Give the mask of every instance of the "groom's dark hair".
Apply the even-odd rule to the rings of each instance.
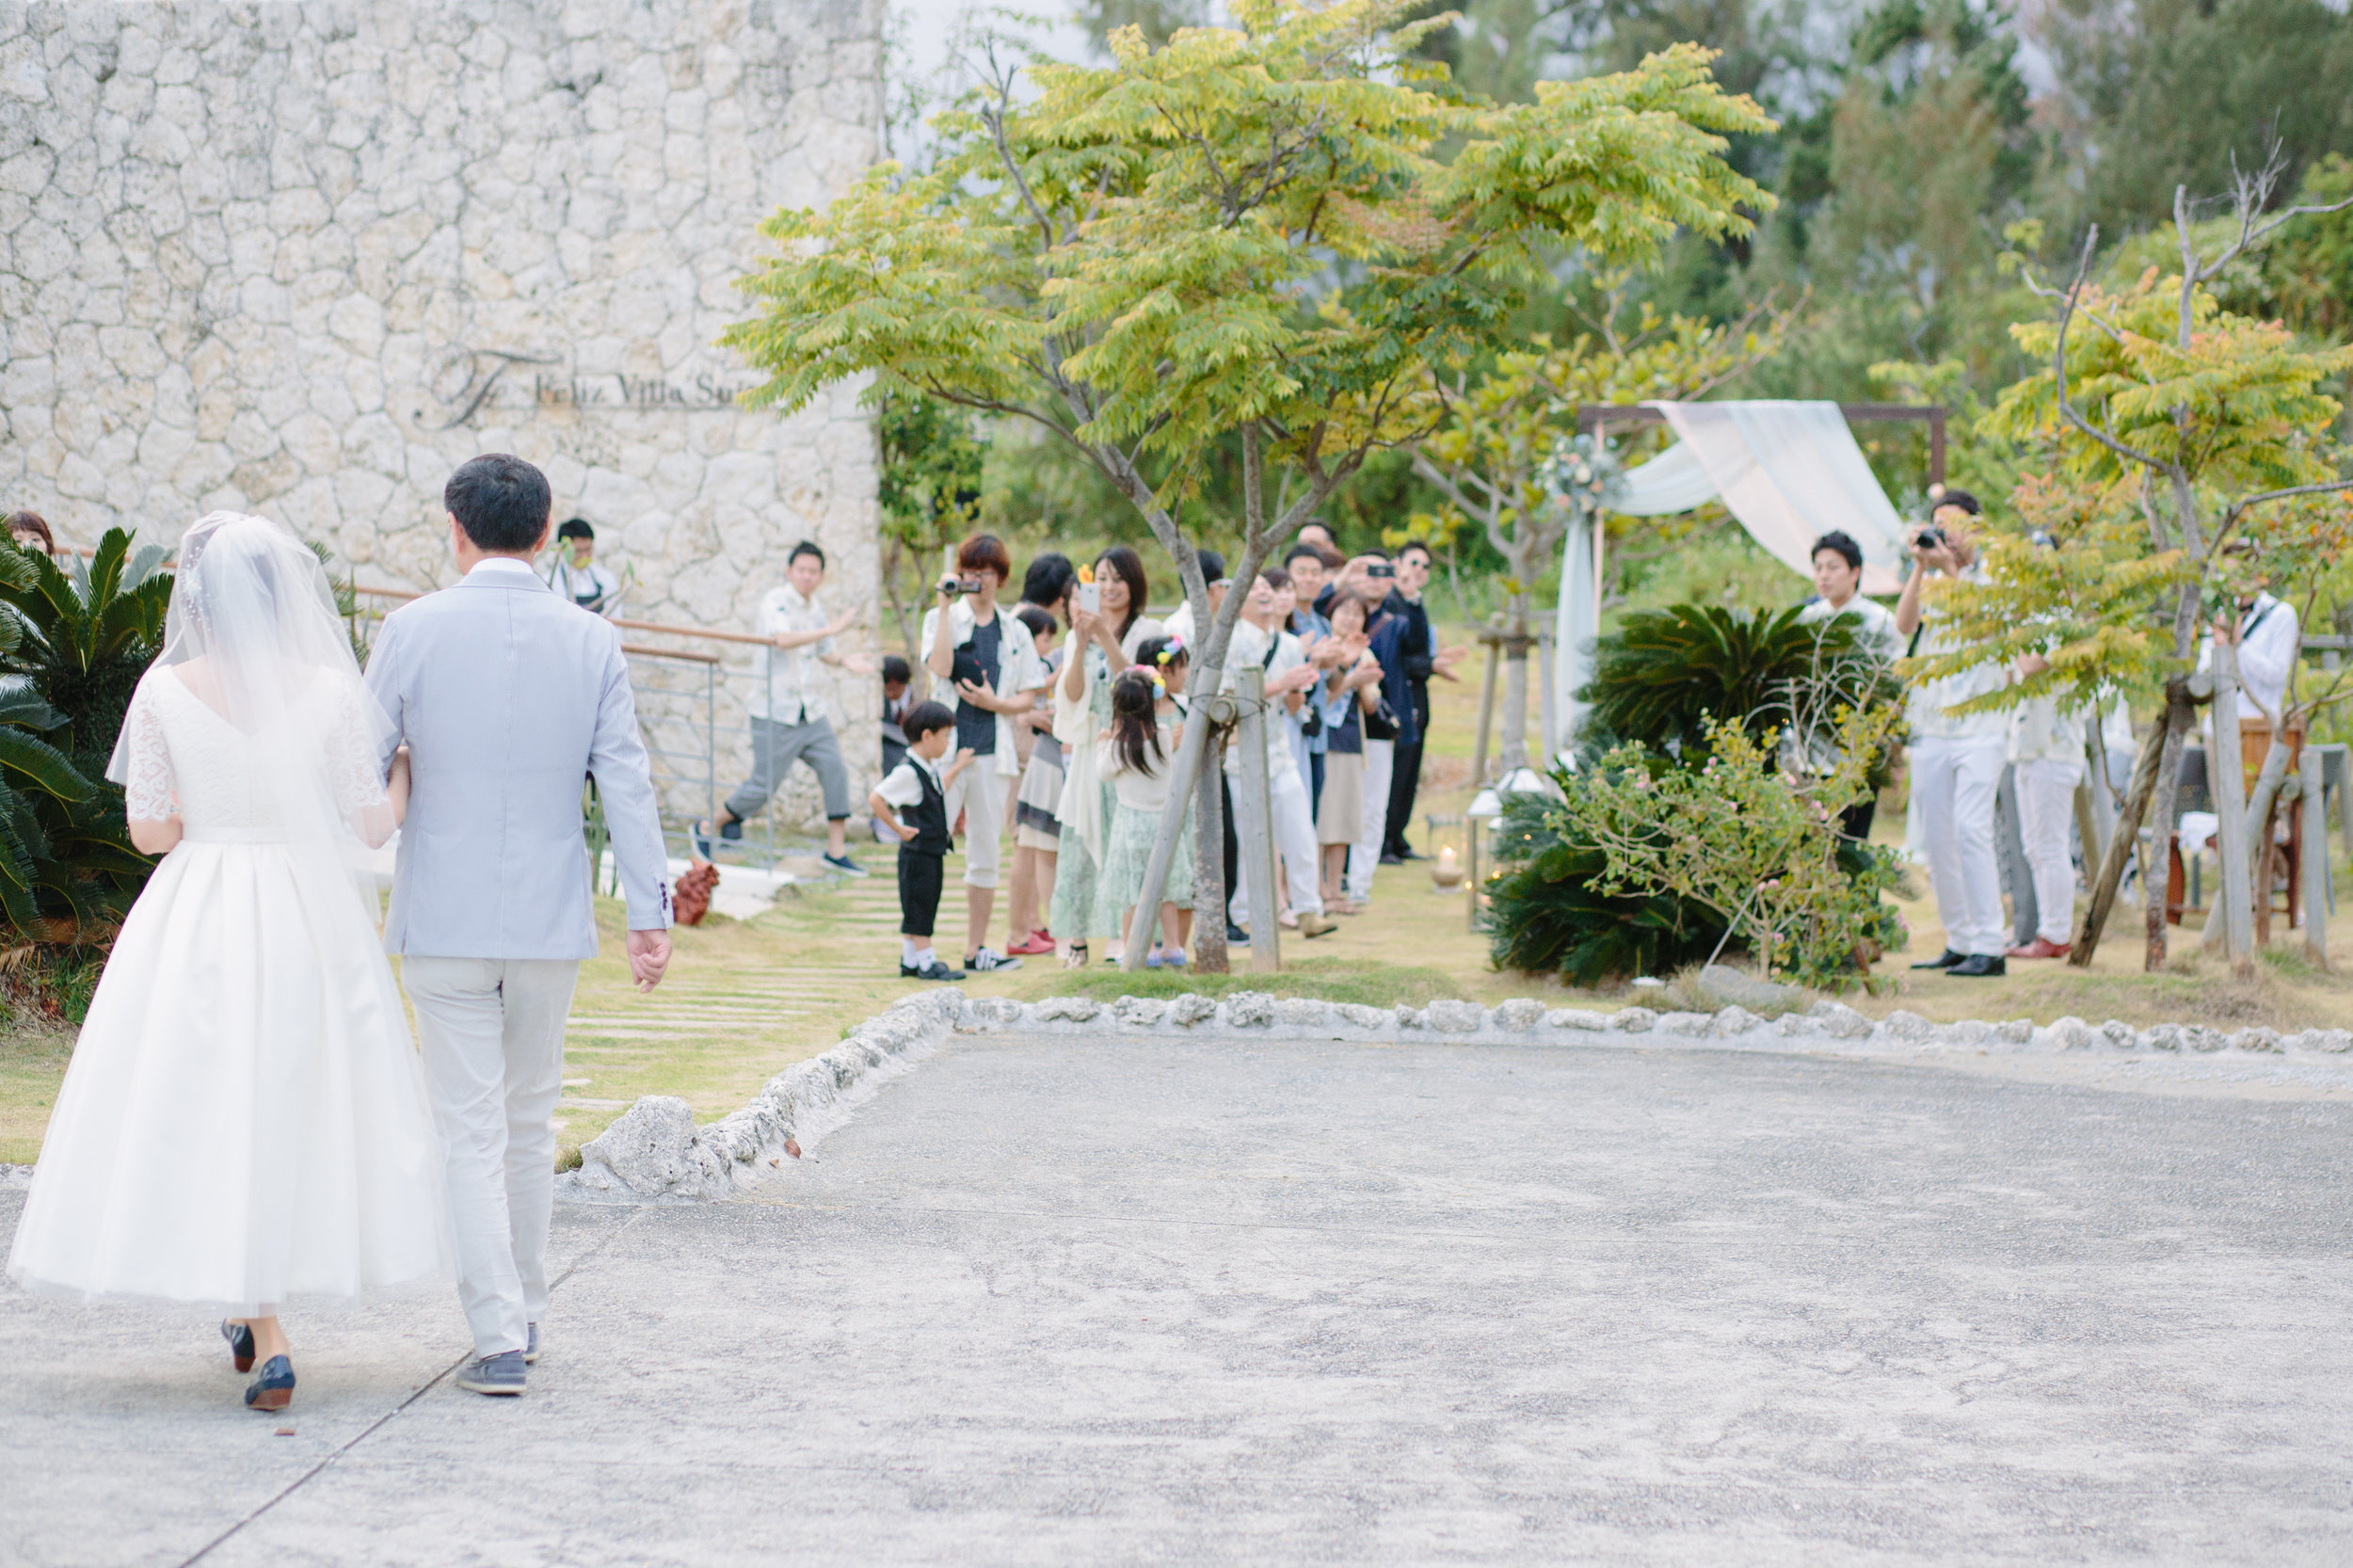
[[[535,547],[552,513],[552,491],[544,475],[534,466],[509,454],[484,454],[457,467],[444,487],[444,505],[476,547],[487,552],[514,553]]]

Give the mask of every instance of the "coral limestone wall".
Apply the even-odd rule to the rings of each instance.
[[[743,308],[732,283],[760,253],[756,223],[777,206],[821,205],[872,161],[881,105],[880,0],[668,0],[381,4],[0,5],[0,505],[41,510],[65,540],[86,544],[118,522],[165,543],[216,506],[261,511],[328,545],[367,583],[430,588],[452,576],[438,495],[451,466],[480,450],[512,450],[542,465],[555,484],[557,513],[593,521],[603,557],[627,577],[630,616],[743,630],[797,539],[815,536],[831,556],[836,603],[874,604],[874,440],[848,389],[787,422],[731,404],[752,376],[712,341]],[[865,683],[843,680],[855,760],[873,749]],[[719,750],[740,713],[721,683]]]

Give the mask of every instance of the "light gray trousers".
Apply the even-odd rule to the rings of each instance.
[[[552,1210],[555,1138],[552,1115],[561,1091],[564,1032],[580,966],[577,960],[510,960],[408,956],[402,962],[402,980],[414,1007],[434,1116],[447,1147],[446,1167],[457,1256],[459,1297],[481,1356],[525,1349],[527,1323],[544,1320],[549,1296],[545,1258]]]

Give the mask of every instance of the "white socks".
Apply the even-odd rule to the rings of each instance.
[[[926,968],[936,962],[936,949],[928,939],[919,949],[916,938],[902,936],[902,961],[904,966],[916,968]]]

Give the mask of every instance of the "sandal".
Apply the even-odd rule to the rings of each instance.
[[[1061,962],[1064,969],[1074,969],[1085,968],[1089,961],[1088,946],[1082,942],[1072,942]]]

